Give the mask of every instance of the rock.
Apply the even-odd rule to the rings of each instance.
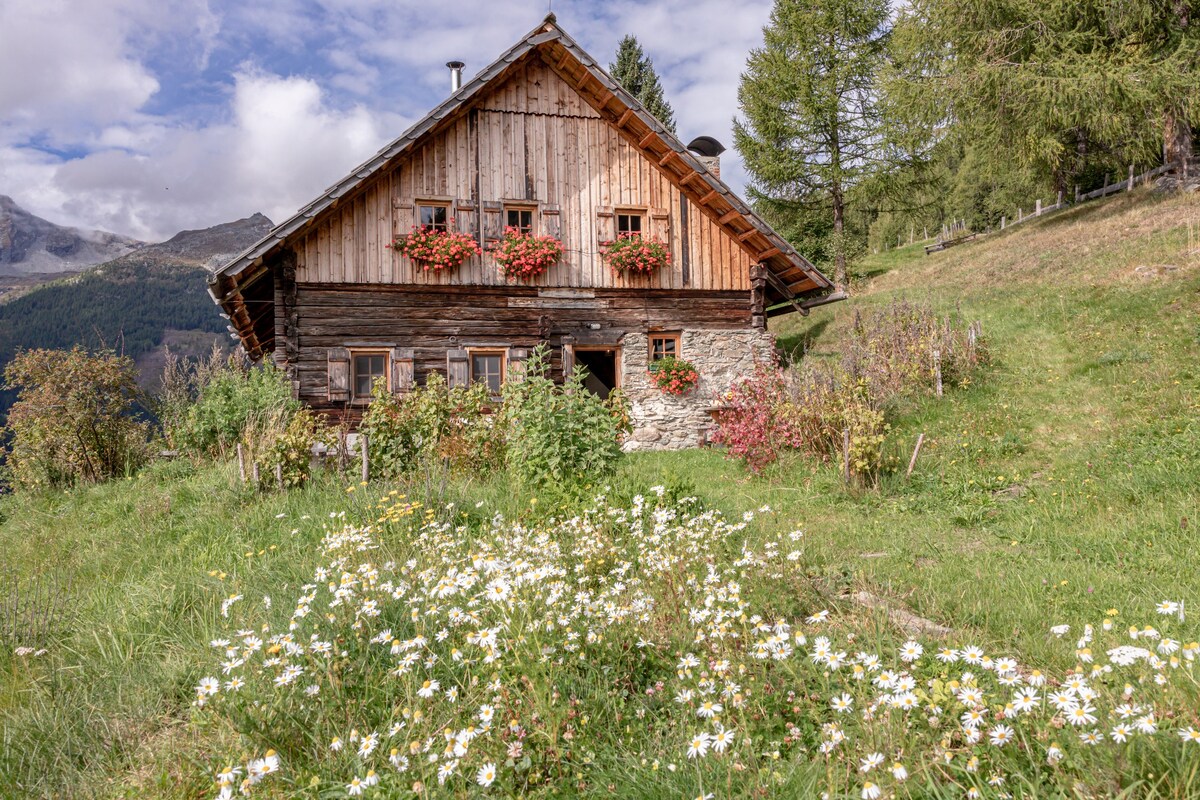
[[[885,611],[890,621],[909,636],[916,636],[921,635],[939,637],[947,636],[953,633],[952,629],[917,615],[905,608],[900,604],[885,599],[866,591],[860,591],[851,596],[853,600],[860,605],[873,609],[881,609]]]

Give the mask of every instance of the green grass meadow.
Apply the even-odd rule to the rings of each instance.
[[[881,615],[856,607],[848,595],[863,589],[955,630],[963,639],[1065,669],[1070,666],[1046,632],[1056,622],[1146,616],[1160,599],[1200,599],[1200,562],[1195,545],[1200,513],[1200,253],[1188,252],[1191,226],[1200,226],[1200,201],[1191,196],[1162,198],[1143,191],[1067,211],[927,257],[919,244],[865,258],[850,301],[774,321],[781,344],[797,358],[824,358],[859,310],[901,297],[926,302],[966,323],[980,319],[992,361],[967,386],[895,408],[887,449],[894,468],[871,487],[845,486],[838,465],[789,456],[756,477],[715,449],[629,455],[611,484],[623,493],[660,483],[695,494],[731,515],[769,505],[778,512],[757,527],[760,534],[805,530],[805,564],[813,592],[833,608],[883,626]],[[208,757],[228,745],[228,732],[196,718],[191,705],[230,584],[249,597],[286,589],[285,605],[305,580],[330,513],[371,520],[373,502],[396,487],[324,476],[302,491],[260,494],[240,486],[232,464],[198,466],[181,461],[157,464],[128,480],[61,493],[0,498],[0,578],[29,586],[48,574],[70,579],[61,612],[43,629],[45,656],[21,656],[0,648],[0,797],[209,797]],[[446,498],[471,513],[537,517],[553,511],[556,499],[524,497],[497,479],[454,485]],[[926,437],[911,479],[903,474],[917,438]]]

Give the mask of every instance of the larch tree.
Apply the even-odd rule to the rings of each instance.
[[[887,53],[888,0],[776,0],[762,46],[752,51],[738,91],[742,118],[734,122],[735,144],[750,175],[750,193],[765,205],[802,207],[809,216],[816,211],[831,221],[828,250],[833,262],[835,286],[846,289],[849,240],[846,230],[847,192],[881,168],[891,156],[882,130],[883,112],[876,84]]]
[[[615,80],[635,97],[668,131],[675,132],[675,121],[672,107],[665,98],[660,79],[653,66],[652,60],[646,55],[634,35],[626,35],[621,41],[618,47],[616,61],[609,66],[609,73]]]

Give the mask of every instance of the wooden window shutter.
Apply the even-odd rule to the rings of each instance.
[[[483,223],[482,227],[485,243],[498,241],[502,239],[504,230],[503,203],[492,201],[481,202]]]
[[[561,218],[560,209],[557,204],[547,204],[542,207],[542,233],[552,237],[561,241]]]
[[[328,401],[333,402],[348,402],[350,398],[350,354],[347,348],[330,348],[327,353]]]
[[[510,348],[508,352],[507,374],[506,375],[507,379],[516,382],[520,382],[524,380],[526,372],[526,363],[530,351],[526,348]]]
[[[478,230],[476,225],[477,221],[477,207],[472,201],[458,201],[453,210],[456,231],[469,235],[473,238],[477,238]]]
[[[391,384],[393,394],[399,395],[407,393],[412,389],[414,382],[414,351],[410,348],[393,348],[391,352]]]
[[[668,209],[658,208],[651,208],[649,215],[649,233],[651,237],[665,243],[670,250],[671,241],[670,232],[670,215]]]
[[[596,232],[598,246],[616,239],[616,220],[614,207],[609,206],[601,206],[597,209]]]
[[[415,225],[414,207],[413,202],[403,201],[398,198],[393,201],[393,236],[408,235]]]
[[[468,352],[463,349],[452,349],[447,352],[447,385],[452,388],[465,388],[468,384],[469,379],[468,372]]]

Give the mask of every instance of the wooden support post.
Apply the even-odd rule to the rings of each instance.
[[[1074,202],[1078,204],[1080,197],[1080,188],[1077,183],[1074,187]]]
[[[850,452],[850,444],[851,440],[849,427],[843,430],[843,467],[844,479],[848,485],[851,481]]]
[[[941,364],[941,355],[940,350],[935,349],[933,353],[935,388],[936,397],[943,397],[943,386]]]
[[[1057,194],[1056,208],[1060,208],[1063,203],[1063,193],[1060,189]]]
[[[1040,216],[1042,212],[1042,201],[1039,197],[1035,203],[1035,216]]]
[[[921,433],[918,437],[915,447],[906,471],[906,479],[910,478],[918,458],[923,442],[925,434]]]
[[[1018,222],[1021,222],[1023,219],[1023,209],[1019,207],[1018,212]]]
[[[366,434],[359,433],[359,441],[361,457],[361,479],[365,484],[369,479],[369,466],[368,443]]]
[[[928,240],[928,231],[927,226],[923,226],[923,240]]]
[[[910,222],[910,235],[909,244],[912,244],[914,242],[915,232],[915,224]]]
[[[1001,224],[1000,226],[1001,230],[1004,230],[1006,226],[1006,217],[1002,215]]]
[[[276,464],[275,469],[275,477],[278,490],[282,491],[284,487],[282,468],[282,464]]]
[[[255,488],[258,488],[260,481],[259,467],[257,462],[252,462],[252,477]]]
[[[1127,191],[1132,191],[1134,187],[1134,179],[1135,175],[1134,170],[1134,165],[1130,163],[1129,168],[1129,173],[1128,186]]]
[[[240,480],[242,484],[246,483],[247,475],[246,477],[245,456],[243,446],[239,441],[236,446],[236,450]]]

